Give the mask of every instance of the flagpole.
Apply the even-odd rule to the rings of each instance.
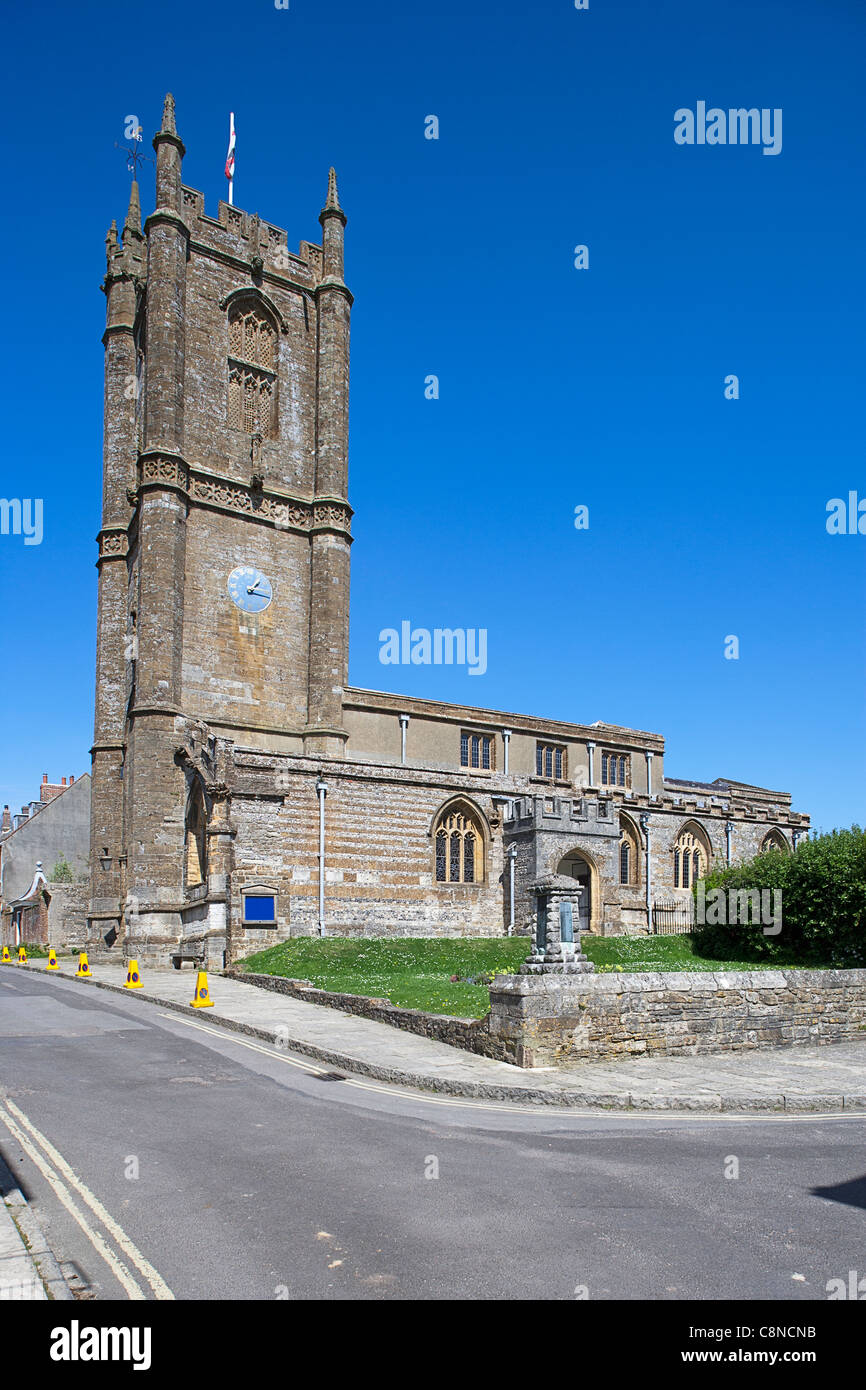
[[[234,125],[234,113],[230,112],[230,126],[229,149],[226,166],[226,173],[228,180],[228,202],[230,206],[233,205],[233,185],[234,163],[235,130]]]

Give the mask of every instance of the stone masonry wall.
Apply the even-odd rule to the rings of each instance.
[[[624,975],[499,977],[491,990],[490,1036],[504,1044],[508,1059],[524,1067],[574,1064],[578,1061],[637,1055],[684,1055],[863,1039],[866,1044],[866,970],[771,970],[754,972],[642,974]]]
[[[241,891],[253,884],[278,890],[278,936],[315,933],[318,909],[318,804],[315,785],[321,767],[327,784],[326,815],[325,911],[328,934],[413,936],[468,935],[500,936],[504,933],[501,824],[488,786],[474,787],[465,776],[463,796],[475,809],[487,839],[484,882],[468,885],[435,885],[432,825],[440,808],[455,797],[456,788],[439,776],[395,768],[379,769],[349,764],[330,764],[246,754],[236,759],[231,815],[234,826],[231,921],[241,923]],[[270,944],[275,934],[240,927],[231,957],[235,959]]]

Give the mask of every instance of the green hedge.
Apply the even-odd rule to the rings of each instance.
[[[791,855],[772,850],[742,865],[709,873],[704,885],[708,898],[712,890],[781,890],[782,928],[778,935],[766,935],[760,922],[695,925],[695,944],[702,953],[718,959],[738,955],[756,959],[794,959],[843,967],[866,967],[866,832],[855,826],[806,839]]]

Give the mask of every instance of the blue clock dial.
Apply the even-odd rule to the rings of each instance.
[[[250,613],[258,613],[267,608],[273,597],[273,588],[267,577],[259,570],[250,566],[236,567],[230,574],[227,583],[227,591],[232,601],[240,610]]]

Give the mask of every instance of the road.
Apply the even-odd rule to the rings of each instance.
[[[318,1299],[826,1299],[826,1281],[866,1269],[866,1116],[751,1117],[642,1114],[582,1115],[412,1093],[366,1079],[336,1076],[324,1066],[214,1027],[204,1011],[184,1016],[85,985],[4,967],[0,973],[0,1148],[62,1261],[73,1264],[96,1299]]]

